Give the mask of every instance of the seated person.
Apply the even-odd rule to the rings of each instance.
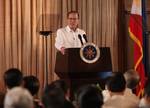
[[[11,68],[7,70],[6,70],[3,77],[5,86],[6,88],[6,92],[10,90],[15,87],[22,86],[23,76],[22,72],[18,69],[16,68]],[[0,104],[1,108],[3,108],[3,106],[5,95],[7,93],[2,93],[0,96]]]
[[[25,76],[23,79],[23,83],[24,89],[25,87],[28,91],[29,89],[29,91],[33,97],[34,103],[34,108],[43,108],[43,106],[41,102],[37,97],[38,92],[39,90],[40,84],[38,78],[34,76]]]
[[[15,68],[10,68],[12,69],[8,69],[4,74],[3,79],[4,77],[4,82],[7,89],[8,90],[9,90],[14,87],[21,86],[22,84],[23,79],[23,75],[21,71],[20,70]]]
[[[70,98],[69,100],[70,96],[70,90],[68,85],[67,84],[64,80],[59,80],[61,79],[51,82],[51,84],[59,88],[61,88],[64,93],[66,100],[68,100],[69,102]]]
[[[135,98],[129,97],[125,95],[126,83],[126,81],[122,73],[121,72],[117,72],[108,80],[107,87],[108,91],[110,95],[110,98],[104,102],[103,108],[111,108],[109,107],[114,108],[138,108],[139,101],[135,100]]]
[[[140,80],[140,76],[139,78],[138,72],[133,69],[131,69],[127,70],[124,74],[124,78],[125,76],[127,88],[129,88],[133,90],[134,89],[135,89],[139,82]]]
[[[42,96],[42,102],[44,106],[44,108],[74,108],[74,106],[67,100],[66,100],[64,92],[62,89],[62,88],[59,87],[52,83],[53,84],[50,84],[46,87]]]
[[[11,90],[7,92],[4,103],[4,108],[33,108],[33,99],[31,95],[28,91],[28,90],[25,89],[20,87],[14,87],[16,88],[12,88]]]
[[[100,90],[95,86],[93,85],[86,85],[82,87],[78,90],[77,95],[77,100],[76,98],[77,104],[77,108],[101,108],[101,107],[103,103],[103,97]]]
[[[144,91],[144,96],[141,98],[139,106],[141,108],[150,108],[150,79],[148,79],[145,86]]]
[[[64,80],[58,79],[60,80],[56,80],[52,82],[51,81],[51,85],[57,88],[63,89],[61,90],[63,91],[65,98],[65,102],[64,107],[69,108],[74,108],[74,107],[71,101],[70,100],[70,90],[68,85]]]
[[[125,96],[132,98],[135,98],[133,99],[139,101],[139,98],[132,92],[132,88],[133,90],[137,85],[139,81],[139,76],[135,70],[131,69],[127,71],[124,73],[124,75],[126,82],[126,87],[124,93]],[[108,100],[110,97],[109,90],[108,92],[107,85],[107,81],[106,83],[106,89],[102,91],[103,97],[104,95],[104,101]]]

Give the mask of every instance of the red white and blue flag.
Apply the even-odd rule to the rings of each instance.
[[[129,21],[129,33],[131,38],[134,42],[134,68],[138,73],[140,77],[140,81],[138,86],[136,90],[136,94],[139,96],[141,96],[143,92],[145,83],[145,71],[143,61],[143,30],[142,15],[142,0],[133,0],[132,8],[131,9],[131,13]]]

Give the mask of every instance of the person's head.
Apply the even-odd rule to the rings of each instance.
[[[49,84],[45,89],[43,94],[42,97],[42,102],[45,108],[62,108],[64,104],[65,100],[65,97],[63,92],[62,89],[55,86],[51,84]]]
[[[133,69],[131,69],[127,70],[124,74],[124,75],[127,85],[128,88],[133,89],[137,86],[140,80],[140,76],[139,78],[138,72]]]
[[[110,79],[109,79],[107,83],[107,87],[109,91],[115,93],[119,93],[124,92],[124,91],[126,87],[126,83],[125,79],[123,75],[123,73],[119,72],[115,72],[117,73],[114,73]]]
[[[69,87],[65,81],[63,80],[58,80],[54,81],[50,84],[53,85],[58,88],[62,89],[62,91],[63,91],[65,96],[67,97],[65,98],[69,98]]]
[[[4,108],[33,108],[33,99],[31,95],[28,91],[28,90],[25,89],[20,87],[14,87],[16,88],[12,88],[11,90],[7,92],[4,103]]]
[[[103,97],[101,92],[96,86],[92,85],[86,85],[82,87],[77,91],[77,106],[80,108],[101,108],[101,107],[103,103]]]
[[[16,68],[12,68],[8,70],[4,73],[4,81],[7,88],[10,89],[14,87],[19,86],[22,84],[23,76],[22,72],[20,70]]]
[[[25,76],[23,79],[23,84],[24,88],[28,89],[29,91],[32,95],[33,96],[37,94],[39,90],[40,84],[38,78],[34,76]]]
[[[79,22],[79,13],[76,11],[71,11],[67,13],[67,19],[68,25],[70,28],[71,29],[75,31],[78,26]]]

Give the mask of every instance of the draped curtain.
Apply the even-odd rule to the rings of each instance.
[[[18,68],[26,75],[34,75],[38,77],[40,81],[41,87],[42,88],[44,87],[46,75],[45,73],[46,69],[46,58],[48,63],[48,81],[50,82],[58,78],[56,74],[54,73],[55,63],[56,50],[54,46],[55,40],[55,35],[56,37],[55,31],[47,37],[47,58],[46,55],[46,38],[42,35],[39,34],[39,30],[37,29],[39,26],[39,21],[42,15],[49,15],[53,14],[59,16],[59,20],[56,27],[62,27],[66,26],[66,13],[71,10],[75,10],[79,11],[80,17],[80,22],[79,27],[85,30],[87,34],[89,42],[93,42],[100,47],[110,47],[111,51],[112,62],[114,71],[118,70],[118,47],[119,43],[118,38],[118,30],[117,26],[118,22],[118,4],[119,0],[0,0],[0,59],[0,90],[4,90],[3,73],[8,69],[12,67]],[[55,19],[49,19],[52,21]]]

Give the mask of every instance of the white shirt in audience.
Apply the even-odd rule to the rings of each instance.
[[[133,94],[131,89],[127,88],[126,88],[123,95],[116,95],[110,96],[109,91],[107,90],[102,91],[102,93],[104,97],[104,104],[102,108],[138,108],[139,102],[139,98],[134,94]]]
[[[139,106],[139,108],[150,108],[150,103],[146,102],[146,101],[143,97],[140,101]]]
[[[133,94],[131,89],[127,88],[126,88],[124,92],[124,95],[129,98],[132,98],[139,102],[139,98],[134,94]],[[109,91],[106,89],[107,90],[103,90],[102,93],[104,98],[104,102],[108,100],[110,97]]]
[[[123,95],[114,95],[105,102],[104,103],[102,107],[103,108],[138,108],[139,103],[133,99],[131,99]]]

